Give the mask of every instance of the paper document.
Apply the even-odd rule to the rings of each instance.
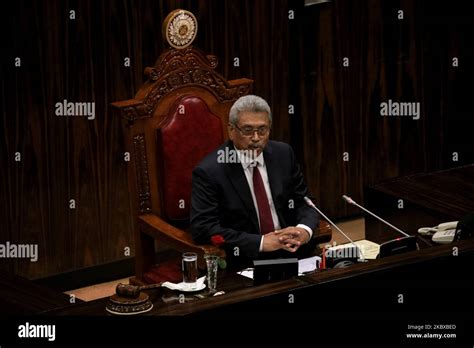
[[[241,271],[237,272],[237,274],[241,275],[248,278],[253,279],[253,274],[254,272],[253,268],[248,268],[246,269],[245,269]]]
[[[301,275],[305,273],[314,271],[314,270],[318,269],[321,263],[321,257],[317,256],[316,256],[308,258],[299,260],[298,263],[298,269],[299,275]]]
[[[363,257],[368,260],[375,259],[379,253],[380,245],[376,243],[372,242],[368,240],[360,240],[354,242],[360,249],[362,254],[361,259],[363,255]],[[347,243],[345,244],[341,244],[330,248],[331,250],[335,250],[344,248],[348,246],[352,245],[352,243]]]

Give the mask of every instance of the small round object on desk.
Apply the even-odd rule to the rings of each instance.
[[[110,297],[108,302],[106,306],[106,310],[110,313],[117,315],[133,315],[143,313],[150,311],[153,307],[153,303],[149,300],[149,296],[145,293],[141,292],[138,298],[133,299],[119,296],[120,295],[115,294]]]

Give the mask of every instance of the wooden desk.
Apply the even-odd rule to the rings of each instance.
[[[302,318],[344,320],[377,320],[388,316],[394,319],[410,319],[410,313],[423,313],[436,311],[440,313],[455,312],[470,313],[474,312],[474,300],[472,296],[474,286],[469,280],[471,276],[474,257],[474,240],[465,240],[448,245],[438,246],[408,253],[362,263],[345,268],[327,270],[296,278],[305,285],[291,287],[283,292],[269,293],[263,298],[249,296],[242,302],[233,304],[227,303],[225,307],[215,307],[203,313],[196,313],[200,316],[213,317],[261,316],[260,317]],[[404,304],[398,303],[399,295],[404,295]],[[453,257],[453,247],[457,247],[458,255]],[[289,303],[289,295],[294,295],[294,303]]]
[[[142,315],[157,315],[161,316],[178,315],[186,315],[205,311],[214,308],[243,302],[272,295],[286,292],[306,285],[307,283],[298,278],[254,287],[251,279],[238,275],[233,271],[219,270],[219,275],[217,283],[217,287],[219,291],[225,291],[225,295],[213,297],[198,298],[199,295],[206,295],[208,291],[204,290],[196,293],[182,293],[164,288],[157,290],[151,290],[145,291],[150,295],[150,299],[154,305],[153,309]],[[105,298],[65,308],[52,310],[47,314],[54,315],[104,315],[113,316],[105,308],[109,298]],[[182,294],[185,295],[185,302],[181,303],[178,296]]]
[[[218,290],[224,290],[226,295],[198,299],[193,295],[186,294],[186,303],[179,303],[179,293],[164,289],[147,291],[154,305],[154,309],[142,315],[149,316],[180,316],[185,315],[213,317],[228,317],[262,315],[272,315],[273,311],[292,312],[298,311],[308,313],[321,311],[325,313],[336,312],[344,307],[363,312],[369,307],[373,310],[385,311],[396,304],[395,297],[397,293],[404,292],[413,306],[416,297],[416,308],[428,308],[437,294],[437,288],[454,288],[460,284],[470,293],[474,290],[470,284],[463,282],[472,272],[471,267],[474,256],[474,240],[467,240],[448,245],[438,246],[356,265],[347,268],[326,270],[284,281],[254,287],[251,280],[236,274],[220,271],[220,277],[218,281]],[[105,310],[108,299],[105,298],[69,307],[48,311],[48,315],[101,316],[113,316]],[[459,256],[453,256],[453,247],[458,247]],[[464,303],[463,308],[474,308],[472,300],[470,304]],[[289,302],[289,295],[294,295],[295,303]],[[453,304],[450,302],[440,303],[440,307]],[[374,289],[386,289],[374,294]],[[458,302],[464,298],[459,293]],[[413,289],[424,288],[414,293]]]
[[[6,271],[0,270],[0,315],[33,315],[41,314],[53,309],[70,307],[75,305],[70,303],[70,297],[65,294],[34,283],[34,282],[19,276],[12,275]],[[75,299],[76,304],[84,302],[79,299]]]
[[[153,310],[143,315],[129,316],[115,316],[105,311],[107,298],[43,312],[41,317],[21,317],[0,321],[5,334],[1,338],[7,343],[23,343],[18,336],[18,326],[28,321],[43,324],[55,324],[58,335],[56,343],[94,343],[98,344],[147,342],[152,344],[163,343],[209,344],[209,337],[205,335],[209,327],[219,332],[218,343],[224,337],[234,344],[245,345],[249,339],[258,344],[279,343],[291,346],[295,344],[295,336],[286,332],[296,327],[311,334],[304,335],[314,346],[314,340],[325,343],[380,343],[380,336],[385,342],[398,343],[414,343],[406,337],[407,326],[417,324],[438,324],[455,325],[459,341],[443,340],[443,343],[470,343],[474,338],[472,315],[474,311],[473,286],[471,281],[474,256],[474,240],[465,240],[449,245],[438,246],[353,266],[347,268],[327,270],[285,281],[253,287],[252,281],[232,273],[220,273],[218,289],[227,291],[225,295],[200,299],[192,298],[184,303],[162,301],[162,295],[171,296],[158,290],[148,290],[154,304]],[[453,256],[452,247],[458,247],[459,255]],[[264,335],[261,331],[275,333],[271,335]],[[398,302],[403,295],[403,303]]]
[[[474,211],[474,164],[461,167],[428,174],[419,174],[390,180],[365,188],[365,206],[375,213],[407,233],[415,236],[419,227],[432,227],[444,222],[459,220],[467,214]],[[400,236],[400,234],[367,214],[365,222],[366,228],[366,238],[377,243],[381,243]],[[431,241],[418,235],[420,247],[431,246]],[[399,208],[399,200],[403,200],[403,207]]]

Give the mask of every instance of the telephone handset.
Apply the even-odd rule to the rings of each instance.
[[[435,227],[430,228],[426,227],[421,228],[417,231],[422,235],[432,235],[432,241],[436,243],[443,244],[448,244],[454,241],[458,224],[458,221],[453,221],[449,222],[443,223]]]
[[[452,229],[456,229],[457,225],[458,225],[458,221],[451,221],[453,222],[448,222],[437,225],[438,231],[443,231]]]

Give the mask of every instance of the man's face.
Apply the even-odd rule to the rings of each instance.
[[[270,124],[267,112],[241,112],[239,115],[239,120],[236,125],[229,125],[229,137],[232,141],[238,150],[256,150],[258,156],[263,150],[269,140],[270,128]]]

